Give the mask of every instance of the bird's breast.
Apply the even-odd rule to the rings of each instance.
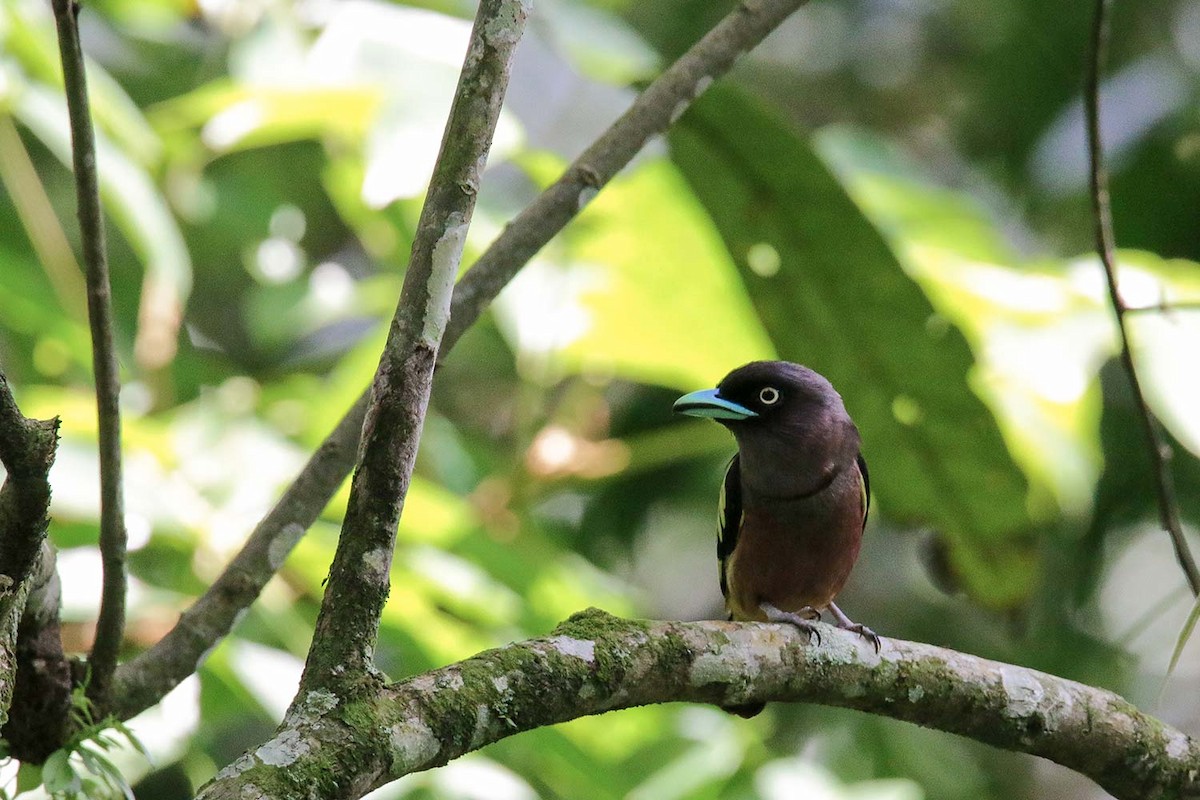
[[[765,620],[759,605],[765,602],[785,611],[795,611],[809,605],[819,610],[827,606],[844,585],[857,559],[861,542],[863,517],[861,495],[856,483],[839,480],[815,497],[792,501],[751,501],[746,504],[740,533],[726,568],[729,589],[728,604],[735,619]]]

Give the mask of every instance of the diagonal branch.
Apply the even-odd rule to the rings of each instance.
[[[434,172],[418,224],[403,289],[371,390],[348,506],[302,681],[302,687],[327,686],[346,680],[359,680],[374,670],[373,655],[380,617],[390,588],[389,578],[395,535],[410,480],[429,397],[437,356],[450,311],[453,287],[484,167],[507,86],[512,58],[524,29],[528,0],[481,0]]]
[[[588,715],[648,704],[681,701],[736,705],[759,701],[807,702],[855,709],[961,735],[1001,748],[1042,756],[1087,776],[1120,799],[1195,797],[1200,791],[1200,743],[1142,712],[1114,693],[1032,670],[925,644],[887,639],[878,654],[857,635],[821,624],[821,646],[813,646],[793,627],[767,624],[653,622],[622,620],[593,609],[571,617],[548,637],[516,643],[346,701],[326,692],[312,691],[300,697],[274,738],[220,772],[199,794],[201,799],[304,796],[350,799],[406,774],[433,768],[510,735]],[[330,762],[348,766],[348,770],[330,771]]]
[[[1111,0],[1096,0],[1085,92],[1085,104],[1090,170],[1090,189],[1096,248],[1104,268],[1111,304],[1115,315],[1121,343],[1120,359],[1129,381],[1139,412],[1155,478],[1161,525],[1170,537],[1177,560],[1194,595],[1200,596],[1200,572],[1183,533],[1170,464],[1172,452],[1146,399],[1133,358],[1126,315],[1132,310],[1126,306],[1119,289],[1107,172],[1105,167],[1100,122],[1100,74],[1106,51],[1109,29],[1108,12]]]
[[[83,248],[97,400],[101,511],[99,540],[103,573],[101,604],[90,662],[91,678],[87,693],[103,707],[123,636],[126,593],[126,536],[122,496],[121,425],[119,407],[120,378],[114,345],[110,282],[96,167],[96,154],[78,24],[79,4],[74,0],[53,0],[70,122],[79,218]]]
[[[707,84],[725,74],[732,64],[803,4],[804,0],[768,0],[742,3],[648,87],[626,113],[565,171],[562,177],[510,223],[455,288],[449,321],[438,355],[445,355],[523,265],[583,208],[579,200],[602,188],[653,136],[661,132],[700,95]],[[269,515],[256,528],[240,554],[163,640],[118,669],[113,697],[118,715],[125,719],[150,706],[192,672],[205,653],[230,631],[241,611],[253,602],[303,533],[308,529],[351,468],[368,396],[364,394],[331,432]]]

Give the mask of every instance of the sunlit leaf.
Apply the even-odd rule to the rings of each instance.
[[[181,133],[198,128],[202,142],[214,152],[222,153],[315,137],[333,137],[338,141],[356,142],[369,130],[381,102],[380,89],[367,86],[339,87],[306,86],[270,87],[234,84],[231,80],[207,85],[156,107],[152,117],[157,126],[166,133]]]
[[[757,358],[771,357],[774,352],[751,308],[714,230],[670,163],[657,159],[643,164],[632,175],[614,182],[592,202],[571,229],[569,244],[550,260],[533,263],[515,279],[500,301],[501,323],[522,350],[551,356],[569,368],[687,389],[710,385],[733,367]]]
[[[922,287],[938,314],[958,327],[971,345],[978,362],[970,377],[972,387],[990,404],[1013,457],[1031,480],[1029,508],[1036,519],[1052,519],[1060,508],[1075,513],[1086,512],[1100,465],[1093,442],[1100,406],[1093,380],[1096,369],[1111,345],[1108,320],[1095,314],[1096,305],[1065,277],[1062,263],[1021,264],[1013,248],[1000,236],[1000,224],[973,196],[934,184],[895,147],[878,136],[857,129],[828,127],[815,136],[816,147],[858,207],[881,230],[905,271]]]
[[[162,143],[134,101],[102,65],[89,58],[84,61],[87,73],[90,111],[98,127],[128,156],[144,166],[152,165],[162,153]],[[9,2],[0,6],[3,22],[0,26],[0,50],[12,55],[27,75],[45,84],[62,87],[61,58],[54,26],[48,7],[44,7],[41,14],[30,14],[31,4]]]

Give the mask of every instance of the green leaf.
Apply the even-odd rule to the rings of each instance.
[[[558,262],[536,261],[515,278],[499,304],[502,325],[523,352],[550,352],[569,369],[582,372],[611,373],[623,378],[686,390],[713,384],[733,365],[773,356],[773,350],[715,232],[676,169],[667,160],[652,160],[610,184],[569,228],[566,247],[552,256]]]
[[[66,750],[61,749],[55,751],[46,761],[42,768],[43,783],[47,792],[53,795],[76,793],[81,790],[82,785],[79,777],[70,761],[70,753]]]
[[[1200,596],[1194,603],[1179,633],[1163,682],[1162,689],[1158,695],[1161,702],[1162,693],[1176,668],[1185,647],[1195,630],[1197,623],[1200,619]]]
[[[110,795],[109,789],[118,791],[129,800],[133,798],[132,790],[124,776],[116,765],[104,755],[93,751],[84,746],[78,750],[84,764],[91,773],[101,779],[97,782],[97,788],[104,788],[103,796]]]
[[[1026,479],[1008,452],[991,412],[970,387],[975,362],[961,332],[936,314],[928,299],[906,274],[878,231],[870,224],[801,136],[742,93],[720,88],[697,103],[670,135],[672,154],[721,233],[770,336],[782,358],[805,363],[827,376],[842,393],[864,436],[864,452],[872,468],[872,487],[887,516],[913,525],[934,525],[950,542],[952,562],[966,586],[979,600],[998,606],[1020,603],[1029,593],[1034,575]]]
[[[16,791],[18,795],[30,791],[42,785],[43,766],[29,763],[21,763],[17,773],[17,778]]]
[[[379,90],[360,87],[281,87],[242,85],[225,80],[210,83],[154,108],[153,119],[166,134],[192,135],[192,129],[201,130],[201,140],[216,153],[224,153],[311,138],[332,137],[339,142],[356,142],[365,136],[378,111],[381,99]]]

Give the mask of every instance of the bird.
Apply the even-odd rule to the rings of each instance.
[[[827,609],[838,627],[860,634],[878,653],[881,638],[867,626],[854,622],[833,602],[856,564],[869,509],[869,477],[859,432],[838,392],[826,378],[806,366],[786,361],[754,361],[731,371],[715,388],[692,392],[677,399],[672,408],[677,413],[716,420],[733,434],[738,449],[725,470],[719,499],[717,549],[720,585],[731,620],[789,623],[811,634],[809,639],[819,646],[820,634],[813,622]],[[761,709],[761,703],[730,709],[749,717]]]

